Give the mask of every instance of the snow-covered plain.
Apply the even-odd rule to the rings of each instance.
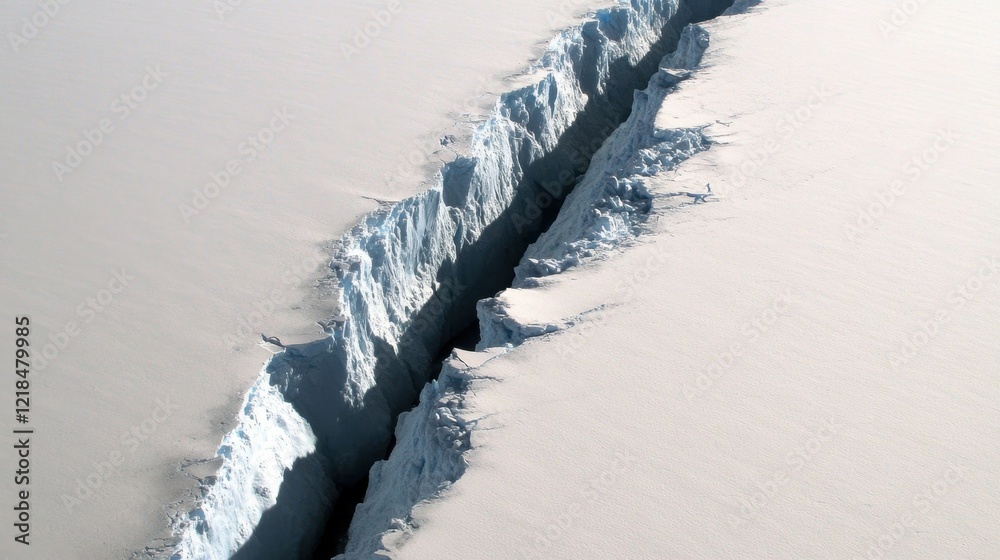
[[[573,207],[600,209],[622,191],[580,188],[570,196],[558,221],[521,262],[521,282],[478,309],[493,334],[483,344],[522,343],[511,351],[487,356],[458,352],[396,432],[400,441],[389,460],[379,464],[352,531],[359,558],[382,546],[392,558],[998,558],[1000,539],[995,529],[1000,509],[1000,244],[1000,169],[993,156],[1000,147],[996,20],[1000,9],[990,2],[893,2],[774,0],[741,14],[704,24],[712,39],[701,68],[667,97],[655,120],[655,131],[702,130],[711,148],[640,182],[652,199],[652,217],[628,248],[602,247],[597,231],[613,236],[621,223],[592,214],[605,229],[582,228]],[[623,167],[608,166],[625,127],[597,155],[581,187],[610,175],[620,185]],[[597,258],[565,258],[589,238]],[[683,193],[701,193],[709,182],[718,196],[701,205]],[[406,502],[421,492],[437,494],[410,511]]]
[[[170,506],[182,539],[178,558],[304,556],[338,484],[358,478],[389,440],[389,419],[423,388],[420,405],[402,418],[393,455],[372,469],[370,490],[351,528],[350,558],[366,558],[383,546],[395,557],[863,558],[868,557],[995,557],[997,402],[996,194],[996,64],[987,3],[770,1],[761,9],[686,30],[679,51],[633,100],[633,70],[677,5],[669,0],[634,0],[543,43],[589,4],[285,6],[243,3],[220,15],[215,5],[127,6],[75,13],[66,6],[30,41],[11,44],[13,64],[2,85],[18,105],[6,137],[5,218],[5,266],[4,302],[28,307],[55,354],[40,375],[40,428],[55,420],[75,427],[38,457],[40,478],[67,486],[43,488],[40,509],[59,523],[37,531],[44,557],[119,557],[165,534],[164,503],[183,498],[197,476],[204,482],[203,500]],[[512,288],[478,305],[484,352],[456,352],[436,382],[423,386],[433,353],[470,318],[477,288],[489,287],[541,196],[578,179],[579,157],[627,105],[633,115],[603,146],[551,227],[520,261]],[[162,58],[135,77],[147,99],[110,102],[106,135],[81,164],[35,152],[74,119],[105,126],[86,101],[125,82],[119,64]],[[264,356],[253,340],[259,330],[291,343],[245,393]],[[353,225],[371,201],[409,197],[425,179],[429,190],[370,215],[337,243],[324,243]],[[113,261],[89,308],[80,278]],[[192,194],[187,176],[221,177],[218,197]],[[543,60],[516,80],[500,80],[544,47]],[[80,333],[58,324],[83,301]],[[93,478],[95,487],[75,502],[64,499]],[[242,144],[248,127],[266,147]],[[430,173],[461,153],[436,182]],[[710,181],[716,196],[696,205]],[[247,115],[267,105],[262,125]],[[148,189],[121,188],[141,179]]]

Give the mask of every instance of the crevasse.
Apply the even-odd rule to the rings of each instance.
[[[536,204],[544,185],[567,174],[574,177],[588,169],[594,140],[602,140],[629,116],[633,91],[645,84],[686,23],[714,17],[732,1],[632,0],[596,13],[593,19],[556,37],[531,72],[535,83],[500,96],[487,120],[475,129],[467,154],[442,168],[434,188],[371,214],[343,238],[329,268],[339,285],[339,315],[327,322],[326,337],[314,343],[291,346],[271,359],[248,394],[234,430],[224,438],[217,455],[223,460],[217,475],[204,485],[196,508],[177,519],[173,527],[178,540],[171,559],[308,558],[319,540],[339,487],[360,480],[388,448],[396,416],[410,407],[422,389],[428,400],[440,401],[439,391],[455,389],[458,377],[446,367],[442,381],[426,387],[434,357],[445,343],[475,320],[475,302],[504,288],[525,249],[552,218],[561,200],[544,210]],[[435,427],[451,422],[444,405],[436,407]],[[454,478],[460,470],[451,460],[448,468],[430,469]],[[426,495],[428,485],[402,500],[405,504]],[[386,481],[388,475],[376,466],[371,480]],[[380,533],[384,524],[372,519],[371,535]],[[557,261],[566,255],[544,255]],[[402,448],[415,445],[410,437]]]
[[[606,253],[610,249],[639,234],[652,207],[653,197],[647,188],[646,179],[663,171],[672,169],[694,155],[709,148],[711,142],[703,132],[705,127],[670,129],[655,128],[656,116],[669,92],[698,65],[709,41],[708,32],[694,24],[684,30],[676,51],[664,57],[657,72],[644,90],[636,92],[632,111],[627,121],[612,134],[592,159],[590,168],[566,200],[554,223],[528,248],[515,270],[514,288],[529,288],[538,285],[537,278],[555,274]],[[481,337],[477,349],[517,345],[531,337],[559,330],[559,325],[523,325],[511,318],[500,298],[486,298],[477,303]]]
[[[655,117],[668,93],[698,65],[709,42],[708,32],[693,24],[684,29],[676,51],[662,60],[661,67],[645,89],[636,93],[632,113],[595,154],[587,173],[568,197],[553,225],[531,246],[518,267],[516,283],[529,288],[533,276],[552,274],[605,252],[638,233],[641,222],[651,209],[651,196],[643,184],[643,179],[674,167],[710,145],[701,128],[664,130],[654,128]],[[411,512],[419,502],[433,498],[463,475],[466,466],[464,454],[471,449],[471,434],[482,421],[463,407],[468,389],[478,373],[455,357],[447,361],[438,380],[426,385],[418,406],[401,416],[396,430],[397,444],[389,458],[372,467],[369,489],[351,525],[347,551],[337,559],[369,558],[377,552],[401,547],[416,528]],[[551,332],[559,327],[548,325],[519,325],[508,317],[495,297],[478,302],[482,339],[478,349],[510,348],[531,337]]]

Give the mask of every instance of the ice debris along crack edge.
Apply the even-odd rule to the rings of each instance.
[[[340,315],[327,323],[327,338],[307,345],[290,346],[270,360],[247,395],[233,431],[225,436],[217,454],[223,462],[216,476],[203,486],[195,508],[177,517],[173,527],[178,543],[168,553],[170,558],[220,560],[233,556],[297,558],[310,554],[324,528],[321,522],[336,498],[335,483],[359,479],[384,452],[390,439],[394,415],[408,408],[427,380],[407,364],[395,363],[395,376],[387,376],[376,356],[398,356],[406,346],[409,360],[433,360],[433,353],[452,333],[446,332],[451,306],[439,300],[462,287],[442,285],[438,278],[509,209],[528,167],[550,153],[590,100],[606,91],[612,64],[624,59],[636,65],[659,39],[664,26],[677,14],[679,0],[632,0],[596,13],[593,19],[556,37],[532,72],[541,77],[537,83],[502,95],[488,118],[476,128],[467,155],[443,167],[435,187],[370,215],[342,239],[331,272],[337,278]],[[295,507],[278,508],[283,498]],[[423,390],[433,392],[439,383]]]
[[[663,171],[672,169],[699,152],[709,149],[711,142],[704,132],[707,125],[693,128],[657,129],[654,125],[657,113],[668,93],[698,65],[709,40],[708,33],[701,26],[693,25],[685,29],[676,52],[666,56],[645,90],[637,91],[629,119],[613,133],[594,157],[586,174],[567,199],[554,223],[527,251],[515,271],[514,288],[538,287],[538,278],[553,275],[606,254],[611,249],[640,234],[646,219],[652,210],[653,196],[647,188],[646,179]],[[518,345],[526,339],[560,330],[560,324],[520,324],[507,313],[501,298],[487,298],[477,303],[481,335],[477,349]]]
[[[699,64],[710,39],[707,31],[697,25],[686,26],[676,51],[667,56],[645,90],[636,92],[633,110],[628,120],[611,135],[594,157],[586,175],[568,197],[554,224],[531,246],[518,267],[515,286],[531,288],[533,278],[559,272],[605,253],[640,232],[642,223],[653,207],[643,179],[673,168],[695,154],[708,149],[710,142],[703,132],[704,127],[666,130],[654,128],[655,117],[668,93]],[[400,416],[396,431],[397,444],[389,458],[372,467],[368,492],[351,525],[347,550],[338,560],[369,558],[377,552],[395,550],[404,544],[417,528],[411,511],[419,503],[436,498],[463,475],[467,465],[465,456],[471,449],[471,431],[486,428],[464,404],[473,384],[486,380],[456,357],[446,361],[439,378],[424,387],[418,407]],[[491,353],[493,358],[529,339],[562,329],[565,325],[521,325],[507,315],[497,297],[480,301],[477,308],[483,338],[477,350]]]

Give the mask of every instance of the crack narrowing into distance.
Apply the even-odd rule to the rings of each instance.
[[[594,19],[555,38],[534,71],[538,83],[501,95],[489,117],[476,129],[469,152],[444,166],[434,188],[374,212],[342,239],[331,266],[331,282],[338,285],[339,314],[324,323],[328,337],[310,344],[290,345],[272,358],[243,402],[236,428],[225,437],[218,454],[223,463],[213,483],[204,487],[198,506],[174,525],[180,541],[172,557],[208,559],[309,558],[318,543],[341,490],[362,481],[391,444],[397,415],[411,408],[432,373],[435,357],[448,342],[476,321],[476,302],[509,286],[525,249],[555,222],[568,189],[538,213],[535,202],[547,182],[583,175],[600,143],[632,112],[633,92],[645,86],[665,54],[675,48],[684,24],[717,16],[731,0],[631,0],[595,14]],[[462,386],[455,375],[449,375],[446,387]],[[457,431],[468,427],[456,420]]]
[[[662,61],[668,67],[658,71],[645,91],[637,92],[629,120],[617,129],[591,161],[589,170],[566,200],[553,224],[527,252],[543,255],[548,246],[559,250],[554,257],[565,258],[567,248],[579,251],[576,241],[601,241],[601,245],[587,248],[591,259],[640,233],[652,208],[647,195],[632,199],[635,204],[622,203],[622,185],[631,180],[631,190],[642,194],[641,179],[672,168],[711,145],[702,127],[664,130],[654,128],[655,117],[667,94],[688,74],[677,69],[696,68],[708,43],[708,33],[697,25],[686,28],[674,55]],[[417,527],[409,514],[418,502],[435,499],[464,473],[473,430],[486,431],[497,429],[491,423],[483,427],[467,406],[467,398],[475,395],[475,385],[490,380],[456,356],[444,364],[441,377],[424,388],[419,406],[402,416],[396,430],[397,446],[390,458],[372,468],[371,484],[352,525],[345,559],[366,558],[381,550],[401,547]],[[478,303],[483,336],[480,350],[496,352],[497,347],[512,348],[530,337],[541,336],[569,326],[593,311],[609,307],[605,304],[567,320],[565,325],[532,325],[508,324],[497,299],[491,298]],[[616,217],[621,223],[611,230],[590,227],[602,221],[578,218],[592,215],[598,218]],[[530,287],[535,276],[518,271],[517,279],[525,287]],[[539,269],[527,254],[519,263],[533,272]],[[576,264],[562,259],[560,269]],[[615,196],[618,204],[607,203]],[[609,183],[617,188],[607,190]]]

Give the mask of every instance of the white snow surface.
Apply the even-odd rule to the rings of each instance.
[[[398,451],[378,467],[357,524],[390,523],[379,539],[352,528],[362,558],[376,547],[396,559],[463,558],[996,558],[1000,550],[995,524],[1000,505],[1000,354],[999,168],[993,155],[1000,147],[996,21],[1000,8],[989,2],[918,2],[908,6],[861,1],[776,0],[744,3],[748,12],[704,24],[712,39],[699,69],[664,100],[653,125],[658,130],[701,130],[712,147],[643,180],[652,200],[651,216],[628,245],[595,245],[603,259],[559,261],[596,230],[570,212],[536,244],[534,260],[553,259],[552,274],[514,287],[479,308],[487,320],[533,331],[493,334],[506,351],[472,368],[447,372],[400,425]],[[602,167],[616,147],[610,139],[582,181],[627,167]],[[582,187],[565,206],[593,207],[606,193]],[[699,192],[708,182],[719,196],[697,205],[684,193]],[[429,490],[414,509],[405,506]]]

